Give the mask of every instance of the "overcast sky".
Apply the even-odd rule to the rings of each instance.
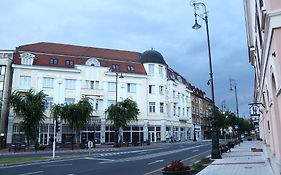
[[[18,46],[43,41],[116,49],[141,52],[153,48],[161,53],[169,66],[185,77],[188,81],[205,91],[210,98],[210,88],[207,84],[209,77],[209,68],[205,22],[199,18],[198,21],[203,27],[197,31],[191,28],[194,23],[193,8],[188,0],[0,0],[0,50],[13,49]],[[229,78],[235,79],[237,87],[240,116],[249,116],[248,103],[252,102],[253,90],[253,68],[248,62],[243,5],[242,0],[201,0],[206,4],[208,11],[215,89],[216,104],[220,109],[224,100],[228,110],[235,111],[235,93],[230,91]]]

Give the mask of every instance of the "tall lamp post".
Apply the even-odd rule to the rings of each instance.
[[[121,75],[118,77],[118,72],[116,72],[116,92],[115,103],[117,106],[118,92],[118,78],[123,78],[124,78],[121,72]]]
[[[118,99],[117,101],[118,97],[118,77],[119,78],[124,78],[122,74],[122,72],[119,77],[117,76],[119,75],[117,71],[115,74],[116,81],[116,85],[115,89],[116,87],[115,105],[117,105]],[[115,146],[118,147],[119,146],[118,142],[119,128],[115,128]]]
[[[208,82],[211,86],[212,104],[212,115],[211,119],[212,127],[212,147],[211,158],[214,159],[220,159],[221,157],[221,155],[219,149],[219,139],[218,135],[217,118],[215,115],[215,102],[214,85],[212,67],[211,53],[210,44],[209,32],[208,21],[208,15],[207,11],[206,6],[205,4],[201,2],[197,2],[193,0],[191,2],[194,8],[195,24],[191,27],[196,30],[197,30],[201,28],[201,26],[197,21],[197,17],[199,17],[203,20],[205,21],[206,27],[207,40],[208,48],[209,65],[210,73],[209,72],[210,78]],[[198,11],[201,7],[202,11],[203,9],[202,13],[198,13]]]
[[[234,89],[235,95],[236,109],[236,113],[238,120],[238,124],[237,122],[238,128],[237,127],[238,134],[238,139],[240,143],[241,141],[241,136],[239,122],[239,112],[238,103],[237,90],[236,81],[234,79],[230,79],[230,91],[233,91]]]

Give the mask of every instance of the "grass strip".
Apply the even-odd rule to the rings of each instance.
[[[0,165],[4,165],[18,163],[28,162],[35,161],[46,160],[50,158],[42,157],[14,157],[12,158],[1,158],[0,161]]]

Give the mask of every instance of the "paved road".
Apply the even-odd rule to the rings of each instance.
[[[126,149],[115,149],[110,151],[95,153],[90,156],[70,159],[41,162],[13,165],[4,167],[0,167],[0,174],[7,175],[43,175],[47,174],[58,175],[112,175],[110,174],[119,175],[156,175],[161,174],[161,168],[169,163],[173,160],[182,160],[189,165],[193,162],[209,155],[211,150],[211,142],[188,142],[186,143],[171,143],[161,144],[151,147],[142,147]]]

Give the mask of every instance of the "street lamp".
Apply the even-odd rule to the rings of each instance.
[[[230,81],[230,91],[233,91],[234,89],[235,95],[236,109],[236,113],[238,120],[238,124],[237,122],[238,128],[238,139],[240,143],[241,141],[241,136],[239,122],[239,110],[238,105],[237,90],[236,81],[233,79],[229,79]]]
[[[219,139],[218,135],[217,118],[215,115],[215,103],[214,84],[212,68],[211,52],[210,45],[209,31],[208,22],[208,15],[207,11],[206,6],[205,4],[201,2],[197,2],[193,0],[191,2],[194,8],[195,24],[191,27],[196,30],[197,30],[201,28],[201,26],[197,21],[197,17],[199,17],[205,21],[206,27],[207,38],[208,50],[209,64],[210,74],[209,72],[210,78],[208,82],[211,86],[212,102],[212,127],[212,147],[211,158],[214,159],[220,159],[221,157],[221,155],[219,149]],[[203,12],[201,13],[197,13],[197,10],[201,8],[199,7],[203,8]]]
[[[196,127],[195,129],[196,124],[194,122],[193,126],[194,124],[193,128],[193,132],[194,136],[193,141],[197,141],[196,138]]]
[[[122,74],[122,72],[119,77],[118,76],[118,72],[116,72],[115,77],[116,75],[115,79],[116,77],[116,92],[115,96],[116,94],[115,99],[115,105],[117,106],[118,91],[118,78],[119,78],[124,78]],[[115,128],[115,147],[119,147],[118,143],[119,129],[120,128]]]
[[[117,105],[118,91],[118,72],[116,72],[116,93],[115,104]],[[121,76],[120,74],[119,78],[124,78],[121,72]]]

